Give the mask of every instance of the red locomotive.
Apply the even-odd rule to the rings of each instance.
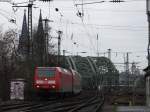
[[[35,71],[34,80],[34,86],[36,90],[41,90],[48,91],[54,93],[74,93],[76,94],[81,92],[81,75],[80,77],[79,73],[72,69],[68,70],[60,67],[36,67]]]

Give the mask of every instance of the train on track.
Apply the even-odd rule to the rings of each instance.
[[[49,93],[49,92],[52,93],[69,93],[76,94],[80,93],[82,89],[81,84],[81,78],[80,74],[76,71],[72,69],[67,69],[59,67],[37,67],[35,68],[34,81],[34,87],[37,92],[45,91]]]

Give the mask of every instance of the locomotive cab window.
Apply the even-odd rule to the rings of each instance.
[[[55,75],[55,70],[45,69],[41,69],[37,70],[37,73],[39,77],[51,77]]]

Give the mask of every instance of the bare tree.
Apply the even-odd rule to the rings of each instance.
[[[9,95],[9,84],[10,80],[12,77],[12,75],[15,71],[15,62],[17,58],[15,57],[17,56],[16,51],[15,38],[16,40],[16,34],[15,30],[9,29],[11,30],[9,30],[4,33],[3,34],[0,30],[0,50],[1,48],[0,53],[0,66],[1,64],[0,68],[1,82],[0,80],[1,86],[1,90],[4,90],[1,92],[1,96],[2,95],[4,100],[7,100]]]
[[[33,79],[34,70],[35,64],[34,60],[30,59],[31,60],[22,60],[20,56],[19,54],[18,56],[18,43],[17,34],[15,29],[10,29],[5,32],[0,31],[0,78],[0,90],[4,90],[2,91],[0,91],[0,98],[4,99],[2,100],[6,100],[9,98],[10,84],[11,79],[19,78],[23,78],[29,81],[29,86],[32,90],[31,86]],[[51,60],[53,60],[53,56],[54,58],[56,53],[55,48],[55,44],[54,44],[51,42],[50,41],[49,48],[49,55],[48,59],[49,59],[46,66],[50,66],[51,64]],[[34,31],[33,34],[37,36],[36,33],[36,31]]]

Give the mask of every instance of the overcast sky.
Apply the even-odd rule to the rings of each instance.
[[[147,58],[146,60],[147,52],[148,29],[148,25],[146,12],[146,1],[142,0],[128,0],[122,3],[111,3],[107,1],[103,3],[92,4],[83,6],[84,15],[83,18],[77,16],[77,12],[82,10],[82,6],[75,7],[74,5],[82,2],[79,0],[52,0],[54,1],[49,3],[41,2],[37,2],[39,1],[34,2],[35,6],[39,8],[33,9],[33,23],[35,27],[38,21],[39,13],[40,9],[42,9],[43,18],[48,18],[54,21],[49,24],[52,28],[52,32],[55,32],[57,30],[62,30],[63,32],[61,49],[66,50],[73,54],[77,54],[77,52],[88,52],[85,54],[78,53],[81,55],[87,56],[96,56],[97,48],[97,33],[98,35],[98,46],[99,52],[104,53],[102,52],[107,52],[107,49],[112,49],[112,62],[119,62],[124,63],[124,55],[126,52],[130,52],[129,57],[130,62],[140,62],[138,65],[141,69],[147,67]],[[15,13],[12,9],[12,5],[8,3],[0,3],[0,24],[4,29],[8,28],[17,27],[20,31],[22,20],[23,12],[24,8],[18,8]],[[8,18],[12,18],[10,17],[15,17],[17,21],[17,25],[8,22]],[[22,2],[28,0],[12,0],[15,2]],[[90,3],[94,1],[92,0],[87,0],[83,2]],[[59,12],[55,12],[55,8],[59,8]],[[56,33],[53,33],[54,36],[57,36]],[[94,0],[95,2],[99,1],[101,0]],[[26,5],[25,3],[21,5]],[[55,42],[57,40],[52,40]],[[78,44],[73,44],[75,42]],[[104,54],[100,54],[101,56]]]

